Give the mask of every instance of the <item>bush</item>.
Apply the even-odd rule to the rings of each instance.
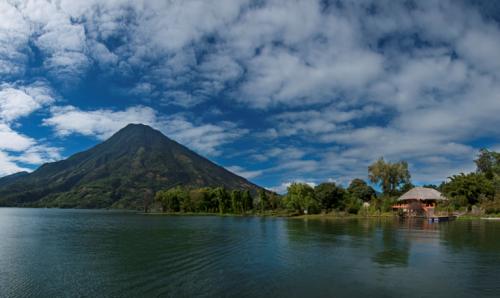
[[[486,214],[500,214],[500,199],[496,198],[498,199],[496,199],[492,201],[485,201],[481,203],[481,209],[483,209]]]

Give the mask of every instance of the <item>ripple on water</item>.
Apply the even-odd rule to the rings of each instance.
[[[99,211],[8,209],[0,210],[0,296],[17,297],[100,296],[117,297],[216,296],[321,297],[325,296],[346,297],[360,296],[379,297],[401,296],[416,297],[435,295],[442,297],[499,297],[500,289],[500,222],[454,222],[430,225],[424,222],[403,222],[388,220],[294,220],[269,218],[191,217],[163,217],[141,216],[135,214]]]

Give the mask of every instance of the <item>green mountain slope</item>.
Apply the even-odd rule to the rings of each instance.
[[[0,188],[8,185],[13,183],[18,180],[18,179],[26,176],[30,174],[29,173],[24,171],[16,173],[6,176],[0,178]]]
[[[156,191],[178,185],[189,187],[223,186],[229,189],[248,189],[255,193],[259,187],[215,164],[165,136],[160,132],[142,124],[130,124],[102,143],[88,150],[74,155],[65,160],[45,164],[31,174],[20,176],[0,187],[0,206],[48,206],[90,208],[142,208],[145,200],[151,200]]]

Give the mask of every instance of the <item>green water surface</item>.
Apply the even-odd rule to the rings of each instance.
[[[0,208],[0,297],[187,297],[196,296],[219,297],[479,297],[500,297],[500,221],[458,221],[446,223],[430,224],[423,221],[402,221],[390,219],[310,220],[277,218],[196,216],[148,216],[127,212],[74,210]]]

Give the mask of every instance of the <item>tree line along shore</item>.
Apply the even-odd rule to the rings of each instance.
[[[389,162],[381,158],[368,167],[368,180],[374,185],[378,185],[382,192],[378,194],[374,188],[361,178],[353,179],[347,187],[333,182],[325,182],[314,186],[304,183],[293,183],[288,186],[286,194],[282,195],[262,189],[254,196],[249,190],[229,190],[222,187],[209,187],[190,189],[180,186],[158,191],[154,197],[155,204],[145,206],[145,212],[155,210],[170,214],[200,214],[281,215],[285,216],[321,214],[336,216],[390,216],[396,214],[391,210],[398,197],[415,186],[411,183],[411,177],[407,161]],[[494,216],[500,214],[500,153],[482,148],[474,161],[476,165],[476,171],[467,174],[463,173],[453,175],[439,185],[424,185],[424,187],[433,188],[439,190],[449,199],[439,203],[436,209],[441,211],[454,212],[475,216]]]

